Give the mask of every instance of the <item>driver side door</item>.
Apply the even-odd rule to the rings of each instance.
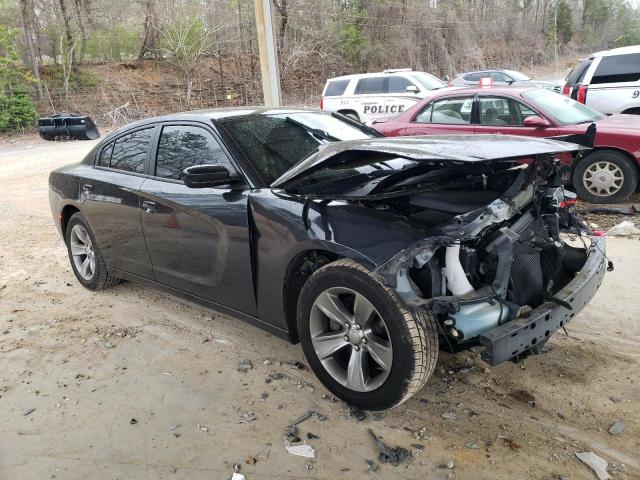
[[[248,211],[248,187],[190,188],[183,183],[184,169],[193,165],[220,164],[241,175],[212,129],[201,123],[165,123],[160,126],[159,138],[153,152],[150,172],[153,176],[145,180],[140,188],[142,225],[155,276],[159,283],[250,315],[257,315],[252,273]]]

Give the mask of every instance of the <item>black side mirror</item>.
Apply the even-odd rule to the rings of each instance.
[[[237,181],[237,176],[232,176],[227,167],[217,164],[205,164],[188,167],[184,171],[184,182],[187,187],[194,188],[206,188],[227,185],[231,184]]]

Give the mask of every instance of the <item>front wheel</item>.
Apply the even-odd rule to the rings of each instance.
[[[438,335],[434,318],[424,313],[413,314],[401,303],[394,291],[384,285],[361,264],[346,258],[326,265],[315,272],[304,285],[298,304],[298,332],[304,353],[311,367],[320,380],[330,391],[350,404],[369,410],[387,409],[402,403],[423,387],[435,368],[438,352]]]
[[[613,150],[598,150],[585,156],[575,167],[572,181],[578,195],[581,199],[591,203],[618,203],[624,201],[636,191],[638,180],[638,174],[637,167],[628,157],[621,153]]]

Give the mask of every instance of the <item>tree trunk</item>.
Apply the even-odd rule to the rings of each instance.
[[[192,108],[191,107],[191,100],[192,92],[193,78],[190,76],[187,77],[187,81],[186,100],[188,109]]]
[[[82,0],[74,0],[74,4],[76,16],[81,36],[81,40],[80,47],[78,55],[78,63],[81,64],[84,62],[84,58],[86,50],[87,40],[87,36],[84,18],[83,15],[81,5]]]
[[[140,66],[144,58],[145,53],[152,51],[155,46],[155,11],[154,0],[147,0],[145,11],[146,9],[144,24],[143,40],[138,57],[137,62]]]
[[[43,93],[38,59],[35,52],[32,31],[31,9],[29,7],[27,0],[20,0],[23,24],[24,34],[27,47],[27,51],[33,74],[36,80],[37,99],[42,99]]]
[[[64,22],[66,38],[68,44],[67,48],[70,48],[74,43],[74,37],[71,31],[70,19],[69,12],[67,8],[66,1],[64,0],[59,0],[60,7],[61,9]],[[75,65],[75,61],[72,55],[71,61],[71,65]]]

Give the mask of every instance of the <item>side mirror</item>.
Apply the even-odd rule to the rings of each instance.
[[[444,77],[444,81],[447,82],[451,81],[450,80],[450,79],[449,75],[445,75]]]
[[[417,93],[419,92],[419,90],[416,86],[412,85],[410,85],[406,87],[406,91],[408,92]]]
[[[233,183],[237,180],[237,176],[232,176],[226,166],[215,164],[203,164],[189,167],[184,170],[184,182],[187,187],[192,188],[206,188],[227,185]]]
[[[532,115],[524,119],[522,125],[526,127],[546,128],[551,126],[551,123],[547,120],[541,117],[536,115]]]

